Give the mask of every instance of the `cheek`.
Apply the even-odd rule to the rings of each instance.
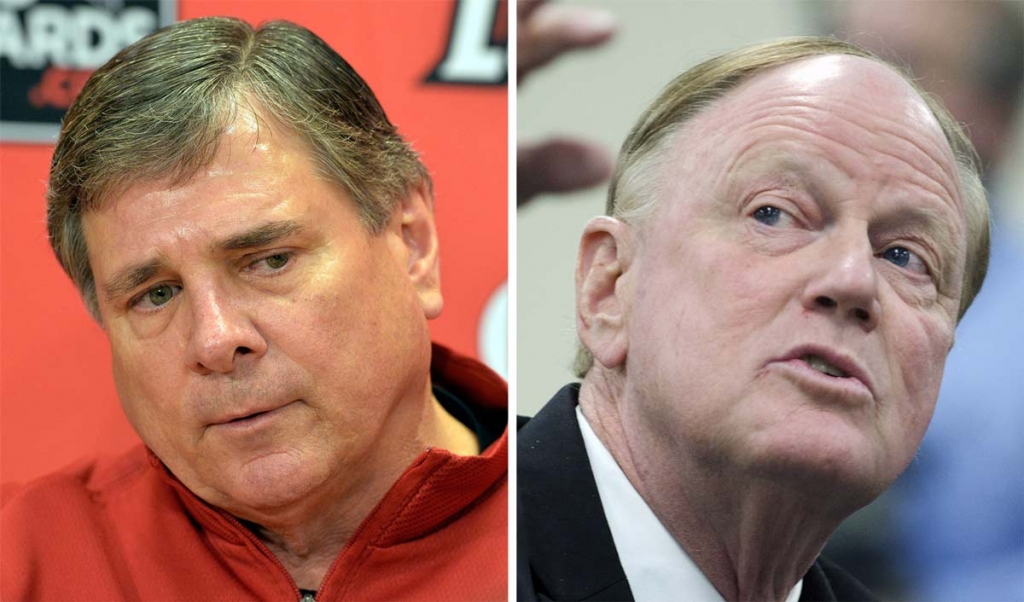
[[[262,298],[253,303],[261,314],[260,322],[273,323],[276,335],[288,339],[304,339],[309,346],[316,346],[337,338],[347,338],[355,335],[354,329],[360,325],[374,326],[375,310],[382,300],[375,298],[372,293],[377,284],[377,275],[371,266],[363,265],[367,262],[362,253],[353,253],[354,257],[342,258],[333,257],[321,259],[314,270],[305,272],[296,278],[302,283],[290,291],[288,295],[271,300]]]
[[[915,321],[911,318],[902,318],[906,324],[913,325],[900,331],[890,341],[890,356],[896,364],[893,368],[893,373],[899,380],[893,388],[892,394],[897,403],[892,404],[896,414],[890,426],[895,431],[894,436],[899,437],[916,448],[925,431],[933,413],[940,386],[951,337],[952,328],[946,326],[938,320],[922,318]]]
[[[423,347],[429,355],[429,337],[423,317],[417,323],[415,313],[418,309],[410,285],[387,259],[380,254],[346,264],[326,266],[291,298],[287,307],[279,307],[273,321],[273,338],[293,361],[315,373],[320,383],[347,389],[367,390],[381,386],[382,375],[395,376],[389,372],[400,369],[413,346]]]
[[[689,341],[706,347],[705,357],[716,362],[710,367],[722,370],[737,366],[746,351],[760,347],[766,341],[758,341],[759,332],[772,324],[780,310],[791,296],[790,285],[778,276],[789,272],[771,265],[772,259],[751,254],[746,249],[730,245],[709,246],[703,247],[707,251],[690,253],[680,264],[694,267],[688,269],[688,282],[681,284],[679,289],[689,314],[680,326],[692,335]]]
[[[722,253],[709,271],[715,294],[709,307],[713,309],[716,321],[715,328],[724,332],[730,332],[740,338],[747,339],[751,333],[773,321],[774,317],[792,296],[794,286],[782,275],[794,273],[791,269],[772,263],[780,260],[750,254],[744,250],[737,249],[730,253]]]
[[[773,320],[784,300],[773,299],[764,259],[753,257],[730,245],[702,239],[699,235],[689,236],[646,268],[637,281],[636,324],[630,323],[630,355],[633,359],[633,369],[652,397],[671,399],[685,394],[725,399],[736,396],[737,374],[742,366],[744,351],[758,347],[757,334]]]
[[[169,354],[156,353],[151,344],[119,345],[116,339],[111,338],[112,362],[112,373],[118,398],[127,419],[141,439],[152,449],[165,453],[176,444],[167,443],[185,432],[185,418],[180,412],[186,407],[181,398],[186,385],[183,380],[176,380],[176,375],[181,373],[173,363],[176,359]]]

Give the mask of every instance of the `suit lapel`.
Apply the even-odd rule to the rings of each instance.
[[[534,418],[524,423],[521,418],[518,439],[517,597],[521,600],[633,600],[633,596],[620,562],[604,512],[576,417],[579,384],[565,386]],[[805,575],[800,602],[830,602],[840,600],[875,600],[870,591],[844,571],[820,556]]]
[[[801,602],[813,602],[847,601],[872,602],[878,599],[865,586],[848,573],[823,556],[819,556],[808,572],[804,577],[804,586],[800,598]]]
[[[800,602],[829,602],[837,600],[829,582],[817,560],[803,578],[803,585],[800,597]]]
[[[620,562],[606,519],[575,414],[579,384],[564,386],[534,419],[518,431],[518,598],[523,599],[586,600],[634,600]]]

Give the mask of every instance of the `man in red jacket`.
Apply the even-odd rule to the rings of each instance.
[[[426,323],[442,309],[430,177],[358,74],[319,38],[301,27],[277,21],[254,30],[239,20],[210,17],[170,26],[129,47],[94,74],[67,115],[52,163],[47,220],[53,249],[111,342],[115,382],[127,417],[146,445],[112,462],[84,464],[34,483],[4,507],[3,599],[493,599],[506,597],[506,456],[504,383],[483,366],[431,344]]]

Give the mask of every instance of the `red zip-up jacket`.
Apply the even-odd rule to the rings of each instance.
[[[200,500],[179,482],[152,453],[140,445],[120,457],[78,464],[31,483],[18,492],[2,510],[0,589],[1,600],[300,600],[300,591],[276,557],[233,516]],[[457,456],[445,450],[430,449],[418,456],[369,515],[335,559],[316,595],[316,600],[503,600],[507,598],[507,430],[479,456]],[[507,384],[481,364],[435,345],[431,371],[434,380],[469,405],[494,410],[507,405]]]

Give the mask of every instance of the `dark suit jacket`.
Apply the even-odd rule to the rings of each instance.
[[[565,386],[532,420],[521,419],[518,434],[517,597],[521,600],[608,600],[633,601],[633,596],[616,551],[599,496],[575,414],[579,384]],[[857,601],[874,600],[872,594],[851,576],[820,556],[804,577],[801,601]]]

